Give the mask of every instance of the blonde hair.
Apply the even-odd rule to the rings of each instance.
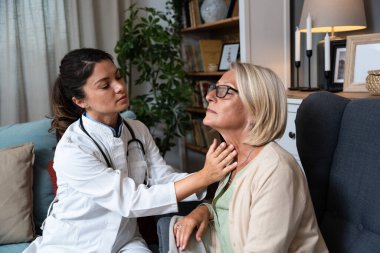
[[[285,130],[287,118],[287,99],[285,87],[282,82],[274,72],[267,68],[247,63],[231,63],[231,70],[234,70],[236,75],[237,87],[239,91],[239,95],[250,116],[248,125],[249,135],[246,143],[251,145],[260,146],[264,145],[281,137]]]

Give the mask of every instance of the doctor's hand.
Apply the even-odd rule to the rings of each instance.
[[[173,229],[174,234],[176,241],[176,245],[181,251],[186,249],[190,236],[192,236],[193,230],[196,230],[195,236],[197,241],[201,241],[201,239],[208,225],[209,221],[209,217],[210,215],[208,209],[205,205],[201,205],[194,209],[191,213],[177,221]]]
[[[213,143],[210,147],[207,153],[204,168],[174,183],[175,190],[177,201],[180,201],[194,193],[197,193],[204,189],[211,184],[219,181],[225,177],[225,175],[237,167],[237,162],[231,163],[233,159],[237,153],[232,144],[228,146],[224,142],[219,145],[215,139]]]
[[[213,143],[210,147],[206,155],[206,159],[205,164],[203,169],[199,172],[203,174],[203,177],[208,179],[210,184],[217,182],[224,178],[227,173],[228,173],[237,167],[237,162],[232,162],[237,153],[232,144],[227,146],[226,142],[222,142],[218,147],[218,143],[215,138]]]

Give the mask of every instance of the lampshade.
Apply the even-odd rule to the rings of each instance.
[[[299,27],[301,32],[306,32],[306,20],[309,12],[312,20],[312,32],[339,32],[366,29],[366,21],[363,0],[305,0],[303,5],[302,14]]]

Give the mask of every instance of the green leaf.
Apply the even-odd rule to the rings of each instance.
[[[181,1],[169,0],[166,6],[166,12],[164,13],[153,8],[139,8],[133,4],[127,11],[129,15],[122,25],[120,38],[115,47],[115,51],[122,76],[128,75],[129,80],[133,80],[132,87],[132,93],[135,86],[144,84],[151,88],[146,93],[131,99],[131,108],[136,114],[138,119],[146,124],[150,130],[162,155],[163,155],[175,145],[174,139],[179,136],[184,135],[191,125],[189,114],[185,111],[186,107],[191,101],[191,87],[183,69],[180,50],[181,36],[179,32],[179,18],[178,10],[181,10]],[[158,129],[162,130],[163,135],[157,135]]]

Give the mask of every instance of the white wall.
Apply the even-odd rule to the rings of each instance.
[[[242,60],[267,67],[271,68],[280,78],[287,88],[290,84],[290,38],[289,29],[290,19],[289,0],[249,0],[251,1],[239,0],[240,32],[242,50]]]

